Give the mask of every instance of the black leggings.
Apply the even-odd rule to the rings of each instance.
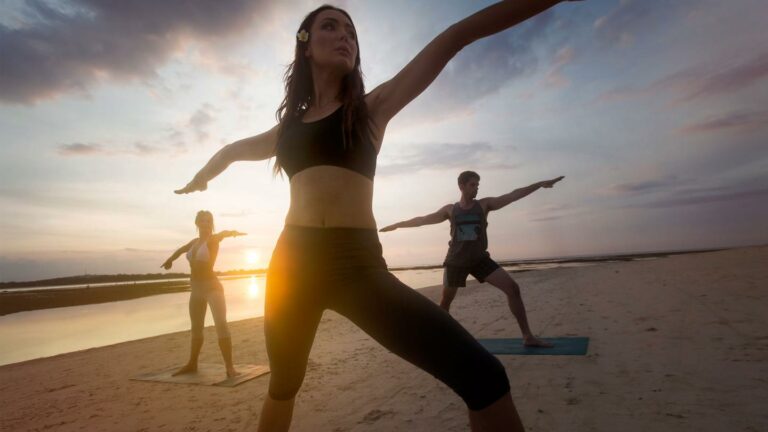
[[[283,231],[274,251],[268,272],[265,311],[265,333],[271,371],[269,394],[274,400],[287,400],[294,397],[302,384],[312,343],[324,309],[331,309],[346,317],[385,347],[406,360],[428,372],[452,388],[473,411],[487,407],[509,391],[509,384],[503,365],[483,348],[470,334],[447,313],[427,298],[405,285],[388,272],[376,231],[371,229],[339,228],[313,228],[287,225]]]

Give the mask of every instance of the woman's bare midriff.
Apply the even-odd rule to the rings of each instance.
[[[291,199],[290,207],[286,219],[286,225],[296,225],[314,227],[343,227],[376,229],[376,224],[372,210],[373,182],[365,176],[347,169],[333,166],[315,166],[295,174],[290,181]]]

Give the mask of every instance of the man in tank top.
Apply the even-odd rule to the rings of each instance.
[[[542,188],[550,188],[564,177],[535,183],[500,196],[475,199],[479,188],[480,175],[472,171],[465,171],[458,176],[458,185],[461,192],[460,202],[443,206],[436,212],[396,223],[382,228],[381,232],[391,231],[399,228],[414,227],[450,221],[451,239],[444,263],[443,293],[440,306],[448,312],[459,287],[465,287],[467,276],[471,275],[480,282],[487,282],[503,291],[507,297],[509,307],[516,319],[523,335],[524,345],[529,346],[551,347],[552,345],[535,337],[530,329],[519,287],[515,280],[492,259],[487,251],[487,216],[488,212],[500,209]]]

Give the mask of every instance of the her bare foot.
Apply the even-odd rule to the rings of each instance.
[[[231,378],[240,375],[239,371],[238,373],[233,367],[227,369],[227,378]]]
[[[197,372],[197,365],[195,364],[187,364],[172,374],[172,376],[175,376],[183,374],[193,373]]]

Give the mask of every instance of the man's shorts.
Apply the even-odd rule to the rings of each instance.
[[[470,274],[481,283],[484,282],[486,277],[500,267],[496,262],[486,255],[476,263],[469,267],[461,267],[445,265],[444,272],[443,285],[447,287],[465,287],[467,278]]]

